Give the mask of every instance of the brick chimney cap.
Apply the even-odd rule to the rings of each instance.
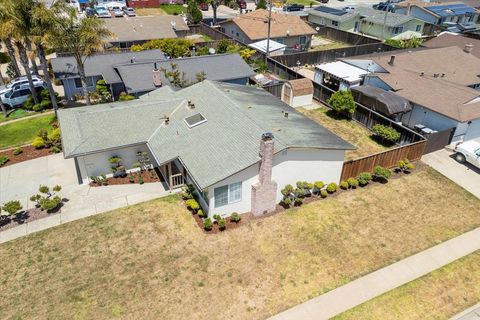
[[[273,133],[269,132],[265,132],[267,133],[263,133],[261,139],[264,141],[273,140],[274,138],[274,137]]]

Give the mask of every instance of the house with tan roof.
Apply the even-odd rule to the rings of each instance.
[[[298,16],[281,13],[272,12],[272,18],[270,34],[273,41],[287,45],[287,49],[300,50],[306,50],[310,48],[312,36],[317,33],[315,30]],[[233,19],[220,23],[221,31],[238,40],[247,44],[266,39],[268,35],[268,11],[263,9],[259,9],[249,13],[241,15]]]
[[[423,46],[429,48],[438,48],[456,46],[462,49],[470,50],[473,55],[480,58],[480,39],[471,38],[457,33],[447,32],[442,32],[437,36],[423,43]]]

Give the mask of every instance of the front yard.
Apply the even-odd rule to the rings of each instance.
[[[29,143],[36,137],[40,129],[44,129],[51,130],[51,125],[55,118],[55,115],[51,114],[42,116],[18,121],[0,126],[0,149],[4,149]]]
[[[302,113],[312,119],[358,148],[354,150],[347,151],[345,159],[349,160],[370,155],[374,153],[385,151],[389,148],[382,145],[371,138],[372,133],[367,129],[353,120],[351,120],[337,116],[326,107],[318,103],[318,109],[308,110],[302,108],[298,109]]]
[[[159,7],[155,8],[139,8],[135,9],[138,16],[164,15],[177,15],[181,14],[186,13],[187,8],[182,6],[183,5],[171,4],[164,4]]]
[[[335,320],[388,319],[422,320],[427,319],[447,319],[480,301],[480,250],[470,255],[452,263],[421,278],[363,304],[334,318]]]
[[[428,167],[421,167],[413,173],[383,185],[379,184],[350,191],[263,219],[253,220],[240,227],[212,236],[202,232],[177,196],[171,196],[67,224],[11,242],[0,245],[2,297],[0,301],[0,319],[105,319],[114,317],[152,319],[263,319],[393,262],[465,232],[480,225],[479,200]]]

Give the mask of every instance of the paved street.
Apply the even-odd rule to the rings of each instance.
[[[422,161],[429,165],[442,174],[479,198],[480,198],[480,169],[476,168],[468,163],[464,164],[460,164],[452,157],[453,153],[442,148],[441,150],[422,156]]]

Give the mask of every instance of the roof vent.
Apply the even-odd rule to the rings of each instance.
[[[274,138],[274,137],[273,133],[269,132],[265,132],[267,133],[263,133],[261,137],[262,140],[264,141],[273,140]]]
[[[130,61],[133,65],[136,61],[135,62],[135,57],[132,57],[130,60]]]
[[[437,78],[441,75],[439,73],[435,73],[434,76],[434,78]]]
[[[423,77],[424,76],[424,72],[421,72],[420,75],[420,77]]]
[[[187,103],[188,108],[193,109],[195,108],[195,104],[190,100],[188,100],[188,105]]]
[[[168,116],[164,115],[163,118],[165,125],[168,125],[169,124],[169,120],[170,120]]]
[[[471,53],[473,49],[473,45],[471,44],[466,44],[464,47],[464,52],[469,53]]]
[[[392,66],[394,65],[395,58],[395,55],[393,55],[390,57],[390,61],[387,63]]]
[[[285,118],[288,118],[289,114],[288,112],[282,110],[282,112]]]
[[[442,78],[446,76],[445,75],[447,74],[443,73],[439,76]]]

